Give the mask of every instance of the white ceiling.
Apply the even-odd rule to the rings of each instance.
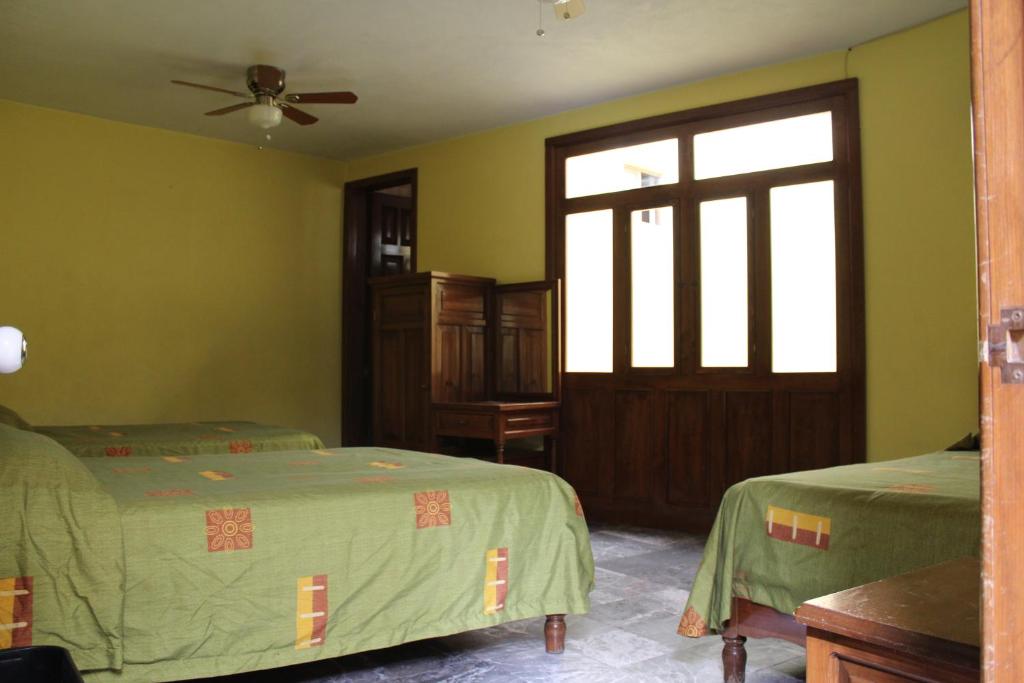
[[[348,159],[455,136],[719,74],[849,46],[941,16],[966,5],[966,0],[587,0],[587,13],[569,22],[556,21],[550,6],[542,9],[547,36],[537,38],[538,0],[0,0],[0,97],[112,119],[254,144],[261,134],[247,123],[244,112],[220,117],[203,117],[202,112],[240,102],[230,96],[172,85],[173,78],[244,91],[245,67],[262,62],[287,69],[289,91],[354,90],[361,98],[356,105],[304,105],[321,122],[304,128],[286,121],[274,131],[271,146],[338,159]]]

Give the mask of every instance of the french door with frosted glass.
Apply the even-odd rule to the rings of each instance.
[[[864,458],[864,335],[856,81],[844,81],[564,136],[548,140],[548,271],[564,280],[563,353],[562,474],[575,486],[592,518],[697,528],[709,525],[725,487],[751,476],[836,465]]]

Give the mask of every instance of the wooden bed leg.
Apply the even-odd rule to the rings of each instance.
[[[563,653],[566,633],[566,628],[563,614],[547,615],[544,629],[546,650],[549,654],[559,654]]]
[[[733,637],[722,635],[724,644],[722,654],[724,677],[725,683],[745,683],[745,671],[747,656],[744,645],[747,637],[737,635]]]

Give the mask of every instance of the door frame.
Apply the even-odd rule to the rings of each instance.
[[[617,283],[612,303],[617,321],[613,331],[613,371],[609,373],[563,373],[561,460],[565,475],[578,492],[590,516],[605,521],[708,531],[722,494],[733,481],[755,475],[864,461],[866,447],[864,271],[861,202],[858,85],[853,78],[566,134],[546,140],[546,266],[548,279],[565,277],[564,216],[570,213],[613,208],[614,277]],[[768,252],[766,202],[755,197],[769,187],[828,179],[836,180],[837,371],[833,373],[772,373],[770,366],[770,256]],[[697,250],[697,203],[712,192],[748,194],[748,235],[756,224],[761,236],[748,238],[749,258],[758,258],[761,267],[749,271],[755,293],[747,315],[760,315],[751,329],[751,341],[761,350],[759,357],[751,348],[749,370],[701,369],[698,344],[699,264]],[[671,372],[630,367],[629,290],[627,223],[630,210],[670,204],[676,207],[676,363]],[[692,136],[703,131],[831,110],[835,145],[833,161],[699,180],[691,176]],[[565,165],[568,157],[672,137],[679,138],[679,182],[576,197],[565,197]],[[617,398],[639,397],[645,392],[654,392],[634,414],[652,413],[654,422],[667,420],[670,398],[704,394],[702,411],[707,428],[694,438],[693,457],[672,457],[671,425],[642,448],[617,449]],[[770,401],[773,429],[767,471],[751,472],[741,448],[737,458],[727,458],[724,431],[730,396]],[[803,395],[805,415],[813,393],[835,396],[834,449],[827,460],[807,445],[819,433],[805,428],[801,440],[791,439],[790,398]],[[670,477],[700,478],[708,497],[685,504],[674,495]],[[640,472],[647,494],[619,493],[620,472]],[[566,283],[562,287],[563,334],[568,312]],[[565,369],[569,344],[563,343],[561,363]],[[574,458],[575,451],[588,452],[585,458]],[[681,221],[690,226],[684,235]]]
[[[1013,357],[1009,346],[1024,347],[1020,332],[990,331],[990,325],[1003,324],[1001,309],[1024,305],[1024,200],[1024,35],[1024,7],[1019,0],[971,0],[971,51],[979,312],[979,337],[984,344],[980,369],[982,560],[982,674],[987,683],[1008,683],[1024,680],[1024,656],[1017,656],[1024,647],[1024,634],[1020,616],[1024,607],[1024,583],[1018,576],[1024,553],[1024,506],[1021,502],[1021,483],[1024,479],[1024,384],[1007,383],[999,367],[993,367],[994,342],[1006,343],[1005,355]]]
[[[372,435],[369,429],[371,379],[368,372],[370,365],[369,324],[368,252],[369,248],[368,201],[374,191],[402,185],[411,185],[411,220],[412,249],[411,258],[411,271],[416,272],[418,185],[418,169],[412,168],[386,174],[346,182],[344,188],[342,289],[341,438],[343,446],[371,445]]]

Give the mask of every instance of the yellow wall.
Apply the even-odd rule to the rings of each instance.
[[[505,128],[344,164],[0,101],[0,129],[5,133],[0,188],[0,324],[17,324],[29,334],[32,358],[19,374],[0,377],[0,399],[37,423],[118,422],[243,418],[308,428],[333,445],[339,442],[340,189],[344,181],[416,166],[420,172],[420,268],[496,276],[505,281],[541,278],[544,273],[544,139],[553,135],[853,76],[860,79],[866,251],[869,457],[877,460],[939,448],[977,427],[974,265],[969,125],[968,29],[965,11],[843,53],[832,53],[615,101]]]
[[[493,276],[505,281],[541,278],[544,273],[544,139],[551,136],[639,118],[850,77],[860,78],[861,96],[867,303],[868,405],[868,452],[871,459],[900,457],[943,447],[977,426],[974,253],[969,116],[969,38],[966,12],[962,12],[858,47],[849,54],[839,52],[735,74],[572,111],[526,123],[349,163],[347,178],[357,179],[409,167],[419,167],[419,268]]]
[[[4,142],[0,170],[0,323],[21,326],[30,340],[30,360],[19,374],[0,376],[0,399],[35,424],[249,419],[310,429],[334,445],[340,440],[340,214],[344,164],[1,101],[0,122]]]

